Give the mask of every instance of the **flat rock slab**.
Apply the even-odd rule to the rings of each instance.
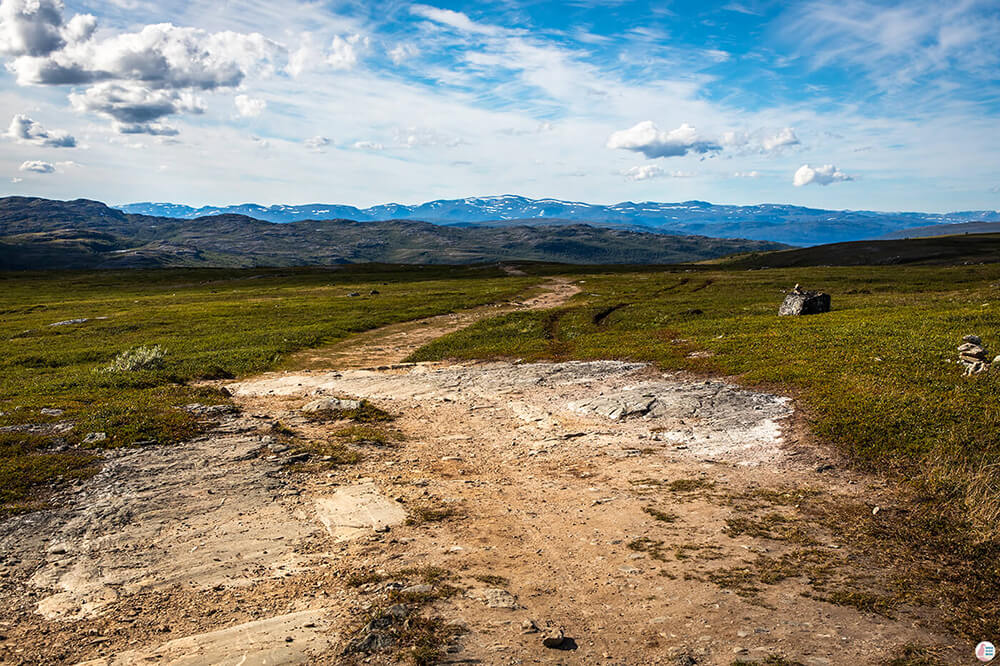
[[[129,666],[152,663],[175,666],[199,666],[207,664],[222,666],[277,666],[307,663],[311,657],[319,655],[329,647],[332,636],[328,634],[323,610],[306,610],[295,613],[264,619],[208,633],[189,636],[167,642],[155,648],[130,651],[108,658],[82,662],[77,666]]]
[[[261,460],[254,453],[261,445],[253,422],[230,417],[210,436],[196,439],[179,446],[152,447],[111,454],[102,470],[75,494],[73,500],[51,513],[18,515],[0,525],[0,551],[33,566],[29,584],[39,590],[37,611],[49,619],[80,619],[99,615],[123,594],[168,589],[178,585],[190,588],[237,587],[300,570],[305,558],[295,551],[295,543],[322,529],[306,501],[292,492],[286,481],[273,477],[281,462]]]
[[[373,531],[377,529],[398,525],[405,521],[407,515],[405,510],[400,504],[383,496],[373,482],[339,488],[333,495],[317,499],[315,505],[318,518],[337,541],[344,541]]]
[[[609,361],[550,363],[485,363],[461,366],[418,365],[403,371],[380,372],[364,370],[325,373],[274,375],[251,382],[230,385],[230,390],[240,396],[343,394],[396,403],[392,408],[434,410],[436,405],[468,405],[470,409],[489,408],[510,413],[530,430],[518,430],[519,441],[559,439],[564,429],[610,429],[618,435],[645,433],[693,456],[730,461],[737,464],[758,465],[781,458],[782,422],[794,412],[788,398],[746,389],[718,380],[697,380],[656,373],[646,364]]]

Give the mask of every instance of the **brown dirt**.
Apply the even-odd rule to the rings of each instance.
[[[365,333],[331,349],[301,355],[284,371],[229,385],[242,413],[218,415],[215,431],[184,446],[116,453],[99,475],[67,492],[60,509],[18,517],[0,526],[0,663],[191,664],[391,663],[400,656],[397,645],[367,654],[343,654],[351,639],[375,635],[377,630],[360,631],[373,613],[401,600],[398,587],[433,581],[403,594],[411,613],[464,626],[462,635],[443,639],[442,663],[713,664],[764,660],[774,654],[809,665],[885,663],[901,645],[949,642],[927,628],[933,617],[921,609],[898,609],[889,617],[821,600],[866,572],[851,549],[801,511],[798,496],[877,506],[892,501],[880,483],[847,471],[809,438],[790,401],[716,381],[660,373],[642,365],[611,362],[548,364],[400,364],[409,353],[436,336],[517,305],[469,311]],[[351,444],[364,456],[357,464],[333,466],[317,456],[298,461],[286,443],[326,440],[346,423],[305,417],[299,408],[313,399],[332,396],[366,398],[399,417],[390,424],[405,437],[398,445]],[[544,293],[519,307],[554,308],[578,291],[568,280],[553,280]],[[544,648],[541,633],[523,630],[529,624],[560,626],[568,637],[560,648]],[[764,583],[746,577],[755,565],[794,562]]]

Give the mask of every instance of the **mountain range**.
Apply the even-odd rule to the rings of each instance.
[[[883,237],[909,228],[966,223],[1000,222],[1000,210],[969,211],[940,214],[932,213],[829,210],[779,204],[764,204],[748,206],[718,205],[702,201],[689,201],[677,203],[647,202],[627,202],[605,205],[506,195],[433,201],[417,205],[387,204],[367,208],[330,204],[284,205],[263,206],[255,204],[197,208],[173,203],[134,203],[117,207],[125,213],[189,220],[213,215],[238,214],[265,221],[282,223],[322,219],[345,219],[363,222],[405,219],[449,226],[546,226],[582,223],[596,226],[648,231],[662,234],[691,235],[771,241],[795,245],[811,245]]]
[[[60,201],[22,197],[0,198],[0,269],[165,267],[172,266],[225,266],[236,267],[318,265],[372,262],[420,264],[451,264],[525,260],[585,264],[653,264],[691,262],[745,252],[760,252],[788,247],[779,243],[685,235],[669,235],[575,223],[555,225],[446,226],[411,220],[359,221],[331,219],[277,223],[231,213],[186,219],[127,213],[90,200]]]

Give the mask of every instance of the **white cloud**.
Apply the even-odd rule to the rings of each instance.
[[[827,164],[813,168],[808,165],[802,165],[795,173],[793,177],[793,186],[800,187],[811,184],[823,185],[824,186],[837,182],[843,182],[855,180],[853,177],[840,171],[836,166]]]
[[[76,15],[64,22],[62,3],[58,0],[1,0],[0,5],[0,53],[16,56],[7,66],[21,85],[81,85],[90,87],[69,97],[75,110],[96,113],[112,119],[115,127],[125,133],[175,134],[171,128],[155,124],[161,118],[180,113],[201,113],[205,107],[195,96],[195,92],[237,87],[250,74],[266,75],[274,70],[274,61],[286,52],[284,47],[258,33],[215,32],[163,23],[145,26],[139,31],[95,39],[96,19],[89,15]],[[241,107],[253,111],[253,105]]]
[[[639,181],[665,177],[676,178],[690,178],[696,174],[679,170],[667,171],[656,165],[641,165],[634,166],[621,172],[627,179],[638,182]]]
[[[352,69],[357,65],[359,58],[359,51],[367,49],[370,43],[370,38],[355,34],[345,38],[336,35],[331,44],[325,60],[333,69],[342,70]]]
[[[327,137],[319,135],[310,138],[304,141],[305,148],[315,152],[322,152],[323,149],[331,145],[332,141]]]
[[[919,84],[929,76],[945,73],[950,84],[958,83],[965,73],[987,85],[993,82],[1000,58],[996,37],[1000,32],[1000,16],[996,11],[996,3],[989,0],[963,0],[952,2],[940,2],[936,0],[910,0],[891,2],[872,0],[813,0],[793,4],[776,26],[778,33],[795,45],[797,56],[808,60],[815,69],[830,66],[856,73],[857,78],[865,77],[879,89],[896,91]],[[915,90],[921,99],[933,101],[926,86]]]
[[[634,166],[622,172],[625,177],[634,181],[639,181],[662,177],[665,175],[665,171],[660,167],[656,165],[642,165],[640,166]]]
[[[376,151],[381,151],[384,149],[384,145],[380,143],[368,141],[358,141],[353,144],[354,149]]]
[[[754,132],[736,131],[725,132],[722,136],[721,142],[726,148],[735,150],[739,152],[774,153],[779,153],[785,148],[801,144],[793,128],[786,127],[779,130],[758,130]]]
[[[761,137],[761,145],[764,150],[768,152],[789,146],[801,144],[799,140],[792,128],[787,127],[777,132],[770,134],[766,134]]]
[[[749,171],[739,171],[732,173],[733,177],[738,178],[750,178],[752,179],[759,178],[761,174],[755,170]]]
[[[304,33],[300,39],[300,46],[290,55],[285,70],[292,78],[297,78],[308,72],[317,71],[327,67],[337,70],[347,71],[356,67],[360,59],[361,52],[368,49],[370,45],[370,38],[357,33],[344,37],[340,35],[334,36],[328,48],[324,49],[316,45],[312,34]]]
[[[613,133],[607,141],[606,146],[611,149],[624,149],[642,153],[648,158],[683,156],[689,153],[705,154],[720,151],[721,147],[718,143],[701,137],[695,128],[685,123],[676,129],[666,132],[661,131],[652,121],[643,121],[630,128]]]
[[[37,173],[42,174],[50,174],[55,172],[55,166],[51,163],[43,161],[30,160],[22,163],[20,167],[19,166],[20,171]]]
[[[397,66],[419,54],[419,50],[413,44],[400,44],[388,51],[388,54],[393,63]]]
[[[411,13],[439,24],[448,26],[462,32],[490,35],[496,35],[500,33],[500,28],[475,22],[465,14],[460,12],[425,5],[417,4],[410,7]]]
[[[399,146],[407,148],[442,146],[453,148],[464,143],[460,138],[446,135],[434,129],[417,127],[399,128],[394,130],[393,135],[394,142]]]
[[[238,114],[243,117],[259,117],[266,108],[267,104],[266,100],[253,98],[241,94],[234,97],[234,103],[237,109]]]
[[[11,183],[15,184],[23,182],[24,179],[19,177],[12,177],[10,180]]]
[[[76,147],[76,139],[66,131],[60,130],[47,130],[41,125],[24,114],[18,114],[13,117],[6,135],[19,143],[50,147]]]

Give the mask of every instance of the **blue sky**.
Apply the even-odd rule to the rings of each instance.
[[[9,126],[0,143],[0,194],[95,198],[113,203],[152,200],[194,204],[331,202],[363,205],[509,193],[595,202],[703,199],[718,203],[790,203],[833,208],[939,211],[1000,208],[1000,5],[995,2],[808,0],[801,2],[632,2],[607,0],[416,3],[102,0],[0,0],[0,125]]]

